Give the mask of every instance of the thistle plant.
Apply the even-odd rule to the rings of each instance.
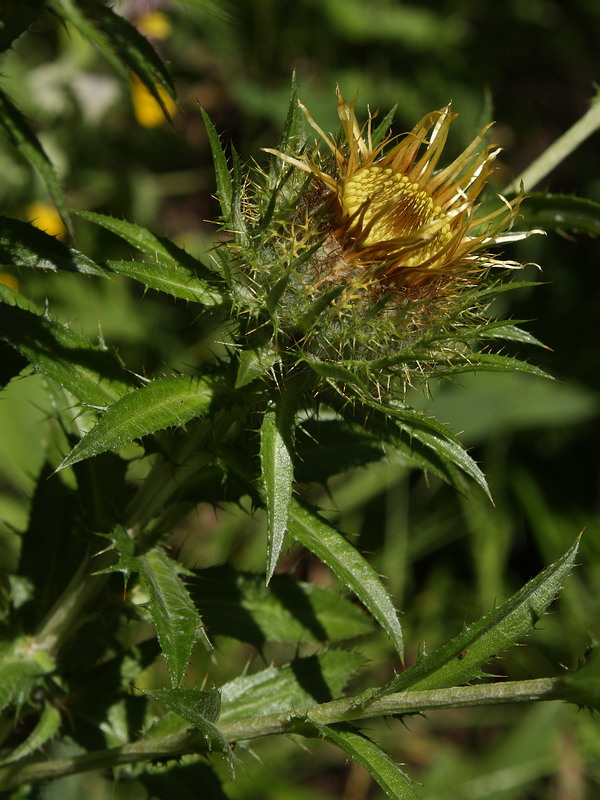
[[[1,283],[0,340],[20,358],[3,361],[4,383],[16,382],[25,362],[42,376],[55,423],[25,532],[21,532],[4,602],[0,671],[0,787],[16,799],[40,782],[91,770],[113,770],[121,782],[165,799],[177,796],[177,783],[156,790],[156,778],[188,769],[194,787],[225,798],[222,787],[239,770],[237,745],[277,733],[331,742],[366,769],[390,798],[419,798],[416,783],[362,729],[362,720],[448,708],[559,699],[598,709],[597,651],[591,650],[579,668],[560,677],[493,681],[486,665],[528,634],[560,592],[576,558],[578,543],[510,597],[437,648],[404,665],[404,637],[394,599],[369,559],[316,506],[307,484],[324,484],[351,466],[367,467],[384,459],[446,482],[464,494],[489,491],[482,470],[446,425],[408,405],[408,390],[476,370],[520,371],[544,377],[540,368],[498,351],[508,343],[539,344],[532,335],[491,312],[493,298],[524,283],[511,278],[520,265],[503,254],[512,242],[540,231],[520,214],[528,185],[501,197],[488,186],[499,149],[488,143],[488,125],[455,160],[444,159],[444,147],[455,115],[448,106],[427,115],[406,135],[391,133],[394,112],[358,123],[357,100],[345,101],[338,90],[339,138],[324,132],[297,98],[294,84],[281,140],[257,164],[244,168],[233,148],[227,151],[207,114],[203,114],[213,157],[221,213],[215,245],[203,259],[130,221],[58,204],[69,227],[72,215],[118,235],[138,257],[98,261],[19,220],[2,217],[1,244],[10,268],[77,272],[81,280],[129,279],[190,305],[195,325],[207,332],[214,352],[188,374],[166,369],[155,375],[137,375],[101,342],[94,343],[30,300],[17,284]],[[265,572],[258,574],[224,564],[183,565],[171,538],[192,508],[204,503],[216,508],[249,507],[266,528]],[[218,682],[219,638],[230,636],[260,649],[266,641],[283,644],[273,663]],[[359,645],[379,629],[395,651],[399,672],[384,682],[372,681]],[[138,47],[138,39],[102,5],[61,3],[51,4],[71,21],[101,16],[104,34]],[[294,575],[283,558],[289,547],[313,553],[339,588],[320,589]],[[4,98],[4,131],[38,165],[50,166],[17,108]],[[142,82],[155,88],[156,74],[143,59],[136,63]],[[362,691],[344,692],[358,672],[363,675]],[[291,660],[283,645],[310,645]],[[159,658],[167,669],[148,678],[149,666]],[[318,452],[319,469],[307,470],[310,453]],[[46,536],[48,521],[57,518],[55,536]]]

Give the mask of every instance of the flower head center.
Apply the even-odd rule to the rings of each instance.
[[[364,248],[383,242],[405,240],[407,245],[417,244],[417,251],[406,259],[414,264],[420,261],[427,261],[450,240],[451,234],[448,216],[417,183],[411,182],[408,176],[376,165],[359,168],[353,175],[344,181],[340,200],[343,212],[355,220],[361,231],[357,236],[357,243]]]

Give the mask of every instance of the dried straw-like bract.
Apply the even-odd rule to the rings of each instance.
[[[411,289],[425,289],[433,280],[438,286],[451,276],[473,278],[475,273],[492,266],[508,267],[519,266],[513,262],[499,260],[489,254],[489,248],[507,238],[516,239],[519,235],[501,236],[511,228],[523,194],[510,202],[504,200],[500,208],[484,216],[477,216],[477,199],[486,183],[500,149],[494,146],[481,147],[489,126],[485,127],[463,153],[450,164],[436,171],[455,114],[447,106],[422,118],[410,133],[373,144],[371,117],[362,129],[357,122],[354,109],[356,101],[347,102],[338,90],[338,113],[342,123],[345,142],[339,147],[315,122],[306,108],[300,104],[308,121],[330,149],[335,159],[334,174],[329,174],[307,156],[294,157],[276,150],[268,150],[285,162],[316,176],[329,192],[333,206],[326,218],[328,228],[339,246],[346,273],[363,286],[387,292],[399,288],[410,294]]]

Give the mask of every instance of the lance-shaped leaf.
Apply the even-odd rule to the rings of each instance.
[[[267,510],[267,566],[266,573],[267,583],[271,579],[281,552],[288,523],[289,507],[292,496],[294,473],[292,456],[294,425],[294,413],[287,414],[285,398],[281,397],[277,410],[268,410],[264,415],[260,435],[260,447],[261,471]]]
[[[321,654],[296,660],[282,667],[272,666],[251,675],[240,676],[220,687],[222,702],[221,721],[233,722],[242,719],[291,711],[338,698],[348,682],[366,662],[361,654],[338,650],[332,650]]]
[[[387,633],[401,658],[403,658],[403,638],[399,619],[390,597],[374,569],[362,555],[346,539],[342,534],[322,519],[292,499],[290,507],[289,531],[293,537],[322,560],[333,572],[343,585],[351,589],[371,613]]]
[[[42,712],[35,726],[27,738],[0,760],[0,765],[6,765],[17,761],[33,753],[41,747],[53,737],[57,732],[61,723],[61,716],[59,710],[49,702],[46,702],[43,707]]]
[[[181,426],[195,417],[204,415],[208,409],[213,396],[213,387],[204,380],[179,376],[158,379],[120,399],[104,412],[99,421],[77,444],[57,468],[62,469],[80,461],[160,430],[174,426]]]
[[[173,687],[178,687],[181,683],[188,666],[193,644],[200,639],[209,650],[210,644],[203,628],[200,617],[178,572],[178,565],[161,550],[154,550],[137,559],[137,567],[150,597],[148,606],[168,669]]]
[[[217,195],[221,206],[223,218],[227,221],[231,220],[232,209],[233,193],[232,180],[229,169],[226,156],[221,144],[220,138],[214,126],[207,113],[201,108],[201,112],[208,137],[213,159],[217,190]]]
[[[108,261],[107,266],[112,272],[132,278],[148,287],[175,297],[209,306],[219,305],[223,300],[222,295],[206,281],[200,278],[188,269],[178,264],[160,258],[152,261]]]
[[[405,434],[416,441],[435,454],[442,464],[451,467],[456,467],[476,481],[486,494],[490,496],[488,485],[482,472],[457,439],[447,428],[437,421],[418,412],[402,406],[389,404],[385,405],[371,402],[371,406],[378,411],[393,418],[398,428]]]
[[[516,358],[497,354],[485,353],[476,353],[469,356],[468,364],[463,361],[455,365],[445,366],[438,370],[437,374],[441,376],[446,376],[479,371],[494,372],[522,372],[545,378],[551,378],[551,376],[540,368]]]
[[[155,234],[143,227],[131,222],[89,211],[78,210],[74,213],[79,217],[102,227],[123,239],[152,260],[160,261],[184,268],[192,275],[214,281],[218,279],[216,275],[205,267],[201,262],[169,239]]]
[[[383,790],[388,797],[394,800],[418,800],[422,796],[417,793],[413,782],[387,754],[376,744],[364,735],[348,726],[326,726],[318,724],[313,725],[319,736],[341,748],[346,754],[350,758],[365,769],[370,774]]]
[[[0,129],[13,144],[25,159],[31,163],[40,174],[69,231],[73,233],[71,221],[59,180],[51,163],[34,133],[21,113],[14,105],[5,93],[0,90]]]
[[[92,344],[84,337],[65,326],[32,310],[27,310],[16,305],[27,302],[0,284],[0,299],[5,301],[0,314],[0,339],[15,349],[32,364],[34,368],[67,389],[82,403],[97,407],[105,407],[130,391],[131,387],[124,378],[124,372],[110,352],[103,348]]]
[[[40,269],[54,271],[64,270],[69,271],[77,271],[88,275],[106,276],[106,272],[101,269],[89,258],[75,249],[68,246],[29,223],[0,215],[0,264],[9,266]]]
[[[468,626],[457,636],[429,655],[424,655],[413,665],[393,679],[385,688],[385,693],[412,690],[427,690],[459,685],[484,675],[482,666],[496,655],[519,642],[535,625],[561,590],[573,566],[579,544],[578,539],[573,546],[556,562],[542,571],[509,599],[474,623]]]

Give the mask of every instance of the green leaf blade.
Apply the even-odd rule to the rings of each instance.
[[[213,159],[214,165],[218,199],[220,203],[224,220],[230,221],[232,217],[233,189],[231,177],[225,153],[223,149],[219,135],[208,114],[201,108],[201,112],[208,137]]]
[[[459,685],[483,675],[482,668],[487,661],[516,643],[531,630],[561,590],[574,564],[579,544],[578,539],[573,546],[556,562],[546,568],[506,601],[463,630],[460,634],[429,655],[421,657],[417,662],[395,678],[386,688],[386,693],[399,691],[436,689]]]
[[[222,698],[221,722],[232,722],[256,716],[283,713],[339,697],[347,683],[365,663],[364,657],[356,653],[337,650],[332,650],[321,654],[295,660],[291,664],[280,667],[273,666],[248,676],[242,675],[220,687]]]
[[[344,586],[349,587],[375,618],[387,633],[402,660],[403,657],[403,635],[398,616],[390,597],[375,571],[362,555],[334,528],[293,499],[290,508],[290,518],[289,529],[292,536],[321,559],[334,573]]]
[[[61,716],[59,710],[49,702],[46,702],[43,707],[42,712],[34,728],[26,739],[3,758],[0,759],[0,766],[13,763],[33,753],[40,748],[54,736],[59,729],[61,722]]]
[[[213,389],[205,380],[180,377],[170,377],[154,380],[146,386],[136,390],[123,397],[107,409],[95,426],[82,439],[65,458],[57,469],[63,469],[78,462],[160,430],[170,427],[182,425],[195,417],[204,415],[209,408],[213,395]]]
[[[267,517],[267,582],[271,579],[282,549],[288,524],[289,507],[291,502],[294,473],[290,446],[291,432],[289,428],[283,432],[281,417],[275,410],[265,412],[261,428],[260,447],[261,469],[266,501]]]
[[[144,690],[145,694],[162,703],[197,729],[208,744],[210,749],[217,750],[225,754],[230,764],[232,759],[230,748],[227,742],[215,724],[219,718],[221,701],[220,693],[217,689],[203,690],[192,688],[173,688],[171,689],[162,689]]]
[[[218,305],[223,302],[223,297],[211,285],[180,265],[160,258],[150,262],[134,261],[108,261],[107,266],[112,272],[132,278],[150,288],[184,300],[200,303],[209,307]]]
[[[166,556],[162,550],[154,550],[138,558],[138,566],[143,582],[150,596],[149,609],[169,672],[173,688],[179,687],[184,677],[194,643],[200,639],[210,647],[198,613],[185,586],[178,573],[177,564]]]
[[[28,223],[0,215],[0,263],[7,266],[48,270],[53,272],[62,271],[75,271],[85,274],[106,277],[106,273],[88,257]]]
[[[315,728],[322,738],[340,747],[346,754],[350,758],[365,769],[373,777],[389,798],[396,800],[419,800],[420,796],[415,790],[413,782],[387,754],[376,744],[361,733],[346,726],[326,726],[315,723]]]

